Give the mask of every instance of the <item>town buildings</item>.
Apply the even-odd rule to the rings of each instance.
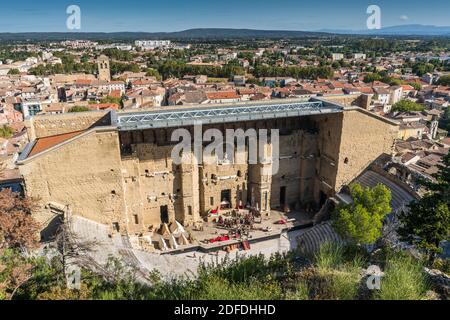
[[[135,46],[144,50],[148,50],[161,49],[167,48],[171,46],[171,41],[169,40],[139,40],[135,41]]]

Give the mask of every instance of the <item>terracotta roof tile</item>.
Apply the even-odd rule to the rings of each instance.
[[[51,136],[37,139],[35,144],[32,149],[28,155],[28,157],[30,157],[49,149],[68,140],[77,136],[81,134],[86,131],[76,131],[78,132],[73,132],[59,135]]]
[[[222,92],[218,91],[216,92],[207,92],[206,94],[208,98],[208,99],[213,100],[224,99],[238,99],[241,97],[235,92]]]
[[[110,96],[114,98],[121,98],[121,91],[119,90],[112,90],[109,95]]]

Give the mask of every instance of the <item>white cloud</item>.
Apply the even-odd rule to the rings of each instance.
[[[409,17],[405,15],[401,15],[400,18],[400,20],[405,21],[409,20]]]

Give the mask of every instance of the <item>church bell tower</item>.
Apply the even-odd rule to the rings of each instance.
[[[102,81],[110,81],[111,79],[110,66],[109,58],[107,56],[103,55],[99,57],[97,61],[98,67],[98,79]]]

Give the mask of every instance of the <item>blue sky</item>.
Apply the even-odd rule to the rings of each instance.
[[[193,28],[240,28],[286,30],[350,29],[357,30],[365,29],[367,16],[366,10],[369,5],[374,4],[379,5],[382,11],[382,26],[409,24],[426,24],[442,26],[450,26],[450,0],[341,0],[337,1],[319,0],[286,0],[282,1],[250,0],[171,0],[167,1],[141,0],[38,0],[2,0],[0,7],[0,32],[66,32],[67,6],[74,4],[80,6],[82,14],[81,32],[144,31],[148,32],[169,31],[177,31]]]

